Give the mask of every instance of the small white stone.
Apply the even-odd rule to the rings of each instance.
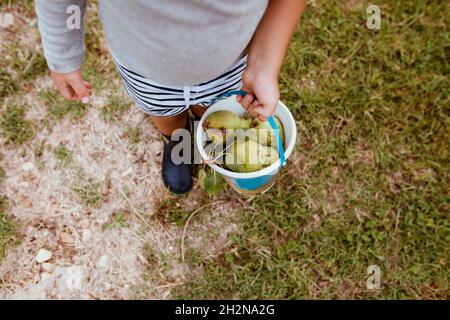
[[[14,18],[13,14],[9,13],[0,13],[0,28],[6,28],[10,26],[14,23]]]
[[[91,238],[92,233],[90,229],[84,229],[82,233],[82,238],[83,242],[88,242]]]
[[[42,263],[47,261],[51,259],[52,257],[52,252],[49,251],[45,249],[40,249],[37,254],[35,258],[36,262],[38,263]]]
[[[22,170],[26,172],[32,171],[34,168],[35,167],[33,163],[31,162],[27,162],[22,165]]]
[[[42,262],[42,266],[41,264],[43,270],[49,273],[51,273],[54,269],[54,264],[45,262],[43,264]]]
[[[106,255],[102,255],[97,262],[97,267],[102,268],[107,267],[109,262],[109,257]]]

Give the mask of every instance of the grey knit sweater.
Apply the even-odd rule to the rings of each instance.
[[[193,85],[213,79],[227,70],[244,52],[266,9],[268,0],[99,0],[100,14],[108,44],[113,54],[125,67],[159,83],[169,85]],[[81,22],[81,28],[74,28],[73,12],[73,4],[80,8],[82,22],[85,14],[86,0],[36,0],[36,11],[46,59],[51,70],[64,73],[81,69],[84,55],[84,28]],[[67,23],[69,19],[70,29]]]

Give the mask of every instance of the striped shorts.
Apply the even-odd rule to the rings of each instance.
[[[153,116],[174,116],[181,113],[186,110],[192,105],[200,104],[208,108],[216,98],[227,91],[240,89],[242,86],[242,74],[246,67],[247,63],[247,55],[245,55],[226,72],[215,79],[197,85],[187,86],[166,86],[146,78],[122,66],[118,60],[114,58],[117,68],[122,79],[126,90],[129,95],[136,103],[142,111]]]

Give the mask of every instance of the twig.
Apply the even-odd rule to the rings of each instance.
[[[225,149],[222,150],[215,158],[205,159],[202,160],[204,164],[214,164],[220,156],[221,157],[230,147],[234,145],[234,141],[233,143],[228,144]],[[213,152],[211,149],[211,153]],[[218,144],[214,145],[217,146],[217,145]],[[211,156],[211,155],[212,154],[208,155]]]
[[[146,220],[139,212],[134,206],[131,201],[122,190],[120,192],[121,194],[126,200],[132,209],[133,211],[150,230],[153,228],[151,226]]]
[[[187,229],[188,226],[190,221],[194,216],[196,214],[200,211],[207,207],[215,204],[227,202],[225,201],[219,201],[215,202],[211,202],[204,205],[200,207],[193,211],[187,220],[183,229],[181,240],[181,256],[183,264],[185,262],[185,258],[184,256],[185,252],[184,247],[184,241]]]
[[[6,288],[10,287],[14,287],[18,288],[21,286],[16,284],[10,283],[2,283],[1,285],[0,283],[0,287],[6,287]]]
[[[147,240],[141,236],[135,231],[131,229],[128,230],[136,237],[136,238],[140,240],[144,243],[148,243],[148,240]]]
[[[180,286],[184,285],[184,283],[172,283],[174,284],[170,284],[162,285],[154,287],[154,289],[159,290],[157,289],[161,289],[173,287]]]

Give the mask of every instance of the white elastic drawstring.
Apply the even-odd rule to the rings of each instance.
[[[185,103],[186,108],[189,108],[190,106],[190,87],[188,86],[184,86],[183,88],[183,92]]]

